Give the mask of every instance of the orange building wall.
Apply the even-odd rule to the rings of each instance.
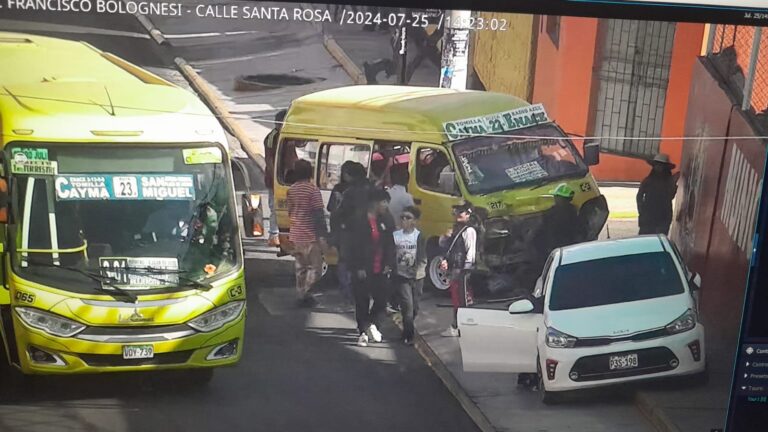
[[[544,30],[546,20],[545,16],[541,21],[537,50],[536,76],[534,82],[533,103],[543,103],[549,115],[568,133],[585,136],[592,132],[590,99],[596,83],[594,79],[598,31],[598,19],[591,18],[561,17],[560,42],[558,49]],[[692,67],[701,50],[704,28],[704,24],[687,24],[680,23],[677,27],[674,41],[665,115],[662,127],[662,136],[683,136]],[[598,181],[640,181],[649,173],[649,165],[642,160],[602,153],[600,165],[590,168]],[[679,166],[681,155],[681,141],[662,141],[661,151],[669,154],[673,162]],[[577,148],[583,143],[576,141]]]

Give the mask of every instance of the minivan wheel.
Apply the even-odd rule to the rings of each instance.
[[[427,244],[427,255],[428,259],[427,266],[427,280],[432,289],[439,292],[448,292],[450,284],[449,273],[446,271],[440,269],[440,265],[444,258],[444,257],[439,247],[437,238],[432,238]]]

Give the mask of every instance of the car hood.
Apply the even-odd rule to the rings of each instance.
[[[118,326],[133,326],[166,325],[183,323],[215,307],[214,303],[200,295],[189,295],[187,296],[172,297],[156,300],[147,300],[136,303],[125,302],[118,300],[91,300],[76,298],[69,298],[55,305],[50,311],[66,317],[74,318],[81,322],[91,325]]]
[[[555,311],[548,311],[547,325],[572,336],[579,338],[608,337],[618,337],[664,327],[676,319],[692,307],[689,294],[678,295],[639,301],[578,309]]]

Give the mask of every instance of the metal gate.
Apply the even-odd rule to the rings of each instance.
[[[618,154],[647,158],[658,152],[659,140],[638,140],[637,138],[659,137],[661,133],[675,32],[675,23],[608,19],[603,19],[600,24],[601,32],[598,71],[598,88],[594,129],[593,135],[607,137],[599,140],[604,151]]]

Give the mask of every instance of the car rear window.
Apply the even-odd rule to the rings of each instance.
[[[549,305],[549,310],[566,310],[637,301],[681,294],[684,290],[679,274],[669,254],[665,252],[649,253],[614,257],[576,263],[560,266],[554,276]]]

